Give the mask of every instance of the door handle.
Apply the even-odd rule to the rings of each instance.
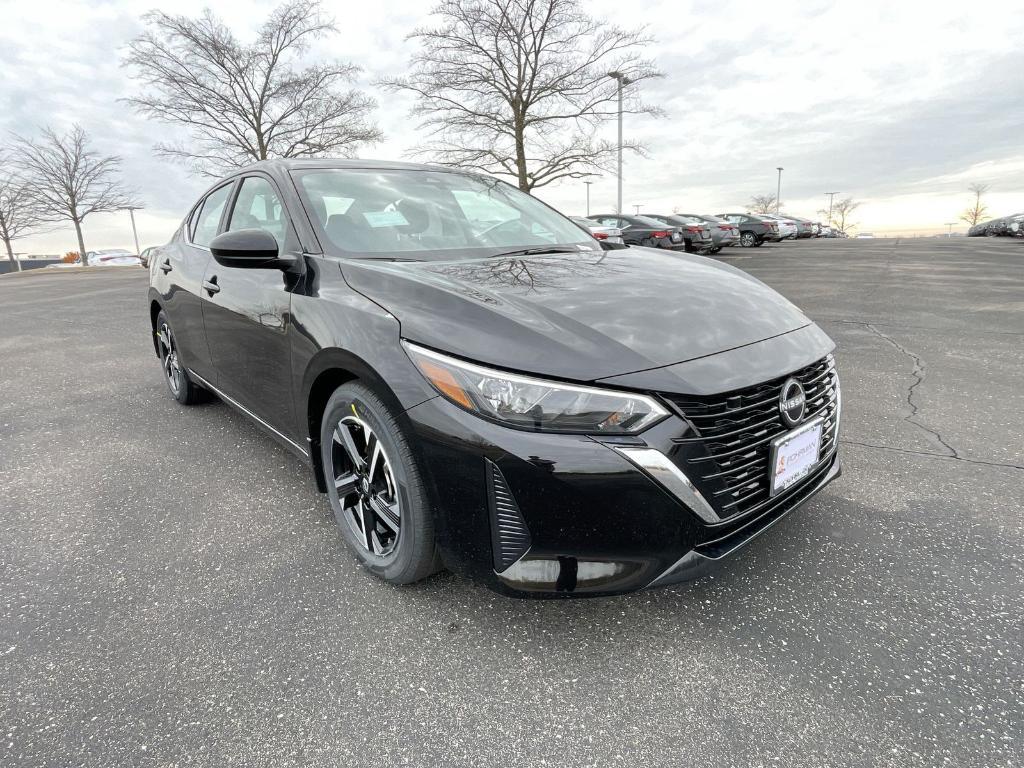
[[[203,285],[203,289],[207,291],[208,295],[212,297],[214,294],[218,293],[221,289],[217,283],[217,277],[213,276],[210,280],[204,280]]]
[[[171,266],[169,258],[163,261],[159,268],[165,274],[172,271],[173,267]]]

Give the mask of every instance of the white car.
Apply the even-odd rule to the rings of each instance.
[[[779,233],[780,239],[792,239],[797,237],[798,227],[795,221],[777,215],[769,214],[756,214],[762,218],[768,219],[778,222]]]
[[[588,230],[595,239],[611,243],[623,244],[622,230],[618,228],[609,226],[605,226],[591,219],[573,216],[569,218],[577,224]]]
[[[107,249],[105,250],[91,251],[87,252],[88,266],[142,266],[142,261],[138,256],[125,249]]]

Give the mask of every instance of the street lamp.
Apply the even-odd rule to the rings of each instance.
[[[129,211],[131,219],[132,228],[135,247],[136,255],[140,254],[139,244],[134,216],[134,210],[141,210],[142,206],[126,206],[125,209]]]
[[[945,224],[948,228],[947,238],[951,238],[951,233],[952,227],[956,224],[955,222],[951,223],[945,223]]]
[[[643,204],[634,204],[635,211],[635,215],[639,215],[639,211]]]
[[[593,182],[591,181],[583,181],[586,186],[586,215],[589,219],[590,213],[590,187]]]
[[[623,153],[623,88],[633,81],[621,72],[617,71],[613,71],[606,74],[611,78],[617,80],[618,112],[618,140],[617,163],[617,202],[616,213],[621,215],[622,207],[622,175]]]
[[[830,196],[829,197],[828,220],[827,222],[830,227],[831,225],[831,215],[833,206],[833,202],[834,196],[838,192],[827,192],[823,194]]]
[[[781,194],[781,175],[784,168],[782,167],[777,167],[778,175],[777,191],[776,200],[776,215],[780,214],[779,213],[781,200],[780,196]]]

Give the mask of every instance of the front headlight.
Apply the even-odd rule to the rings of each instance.
[[[487,368],[450,357],[407,342],[402,342],[410,357],[426,378],[441,395],[463,409],[510,426],[535,431],[594,434],[636,434],[668,416],[668,411],[652,398],[642,395],[553,382]]]

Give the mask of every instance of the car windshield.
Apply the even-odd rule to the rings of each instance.
[[[324,245],[347,256],[371,258],[394,257],[417,260],[454,258],[467,255],[493,255],[518,248],[575,247],[584,250],[596,250],[595,241],[577,226],[536,199],[503,182],[469,174],[445,171],[346,169],[313,169],[293,172],[302,199]]]

